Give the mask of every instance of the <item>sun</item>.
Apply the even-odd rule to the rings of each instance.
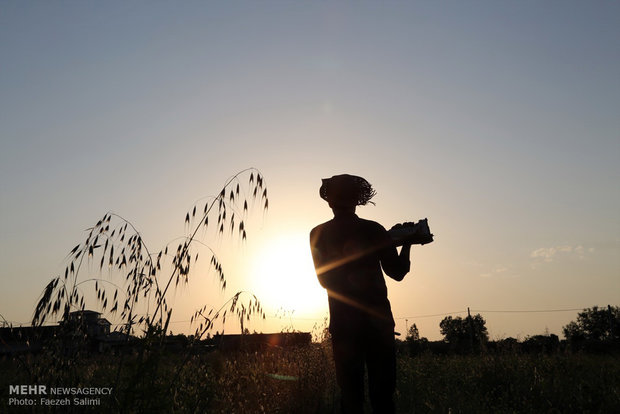
[[[251,283],[254,292],[264,306],[273,309],[281,309],[288,312],[294,312],[295,316],[301,317],[323,313],[327,310],[327,296],[325,291],[318,282],[312,261],[307,234],[290,234],[275,237],[261,247],[258,252],[249,271]]]

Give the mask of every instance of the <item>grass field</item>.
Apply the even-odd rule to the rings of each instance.
[[[154,351],[122,356],[106,355],[55,357],[43,354],[0,360],[1,383],[0,412],[60,412],[252,413],[338,413],[338,394],[329,345],[314,344],[299,348],[273,349],[258,353],[237,353],[223,354],[216,351],[192,355],[187,352]],[[563,353],[551,354],[438,355],[426,354],[414,357],[401,353],[398,357],[397,409],[402,413],[609,413],[620,412],[620,358],[616,355],[596,355]],[[48,387],[114,387],[112,395],[100,397],[100,405],[87,407],[71,406],[61,408],[9,406],[9,386],[17,384],[44,384]]]

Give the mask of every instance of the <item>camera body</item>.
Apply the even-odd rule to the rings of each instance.
[[[405,222],[394,225],[388,232],[397,247],[405,244],[417,244],[424,245],[433,242],[433,234],[431,234],[427,218],[423,218],[417,222]]]

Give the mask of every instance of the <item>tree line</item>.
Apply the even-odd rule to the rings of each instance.
[[[459,353],[480,352],[484,350],[491,350],[551,352],[563,348],[578,351],[620,351],[620,306],[608,306],[604,308],[595,306],[579,312],[576,320],[572,321],[562,328],[565,340],[561,341],[557,335],[553,334],[534,335],[521,342],[512,337],[497,341],[489,341],[488,332],[485,319],[479,314],[472,315],[468,312],[466,317],[456,317],[448,316],[441,320],[439,326],[443,341],[431,342],[421,336],[415,323],[408,330],[404,343],[410,353],[415,354],[425,351],[444,353],[452,352]]]

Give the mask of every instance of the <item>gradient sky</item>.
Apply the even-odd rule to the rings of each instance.
[[[224,295],[212,280],[178,297],[172,329],[183,331],[190,310],[211,302],[215,307],[240,288],[261,296],[269,318],[248,327],[264,332],[290,328],[309,331],[327,315],[327,303],[309,262],[308,231],[332,215],[317,193],[321,178],[344,172],[364,176],[377,189],[376,205],[359,208],[358,214],[386,225],[428,217],[436,242],[413,250],[413,271],[402,283],[387,282],[398,331],[416,322],[423,337],[440,338],[438,324],[446,313],[481,309],[492,339],[560,331],[578,312],[506,313],[489,311],[574,309],[620,303],[620,3],[612,1],[273,2],[5,1],[0,3],[0,314],[12,323],[28,322],[43,286],[63,269],[66,254],[104,213],[111,210],[131,220],[154,251],[184,232],[183,217],[197,199],[217,192],[228,177],[247,167],[256,166],[265,176],[271,204],[268,213],[254,212],[245,246],[234,240],[206,240],[222,257],[229,281]],[[298,258],[298,267],[276,263],[281,256]],[[313,309],[301,304],[308,297],[316,298]]]

